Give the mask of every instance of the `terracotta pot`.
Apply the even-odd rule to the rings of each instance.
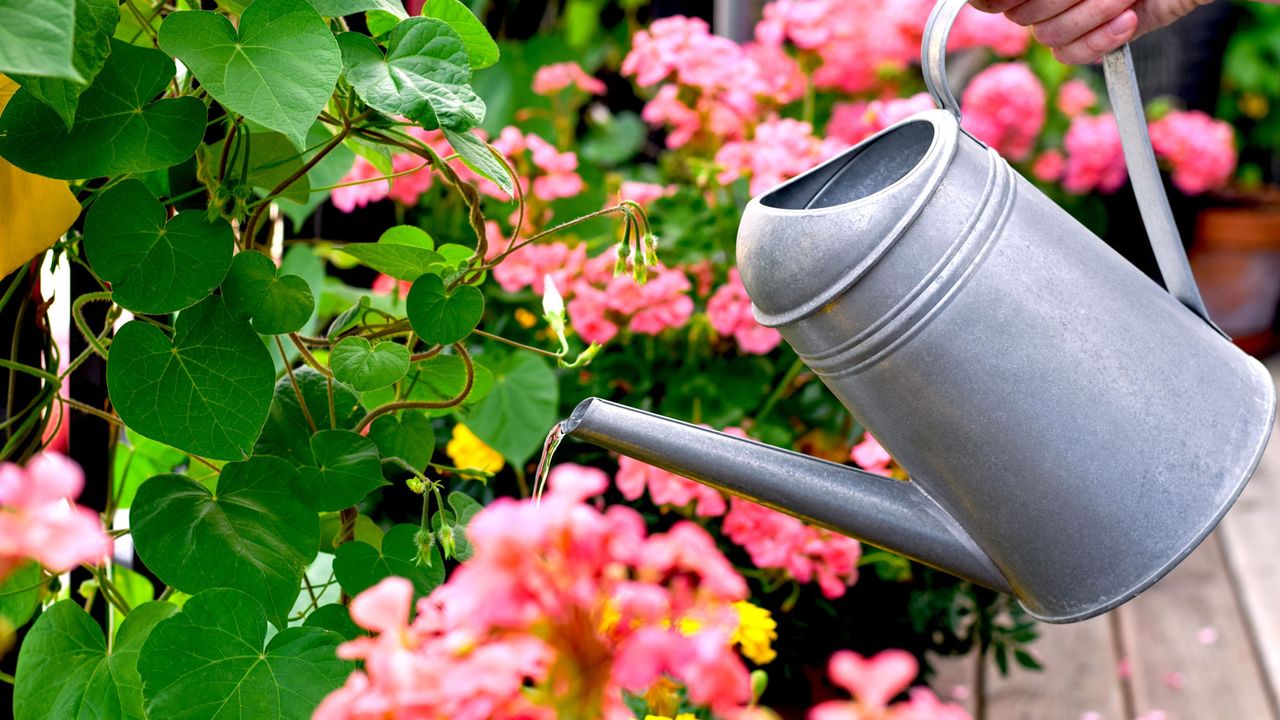
[[[1212,318],[1243,349],[1257,356],[1266,356],[1280,348],[1275,326],[1277,309],[1280,304],[1280,204],[1252,207],[1220,207],[1207,210],[1198,217],[1196,239],[1191,252],[1191,265]]]

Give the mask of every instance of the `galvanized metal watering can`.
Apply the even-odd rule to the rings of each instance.
[[[1173,568],[1214,528],[1246,484],[1266,446],[1275,418],[1275,390],[1264,367],[1233,346],[1209,320],[1187,263],[1152,154],[1127,46],[1105,58],[1105,73],[1135,191],[1168,291],[1149,280],[964,130],[944,73],[946,38],[965,0],[941,0],[926,29],[922,69],[940,109],[917,114],[824,164],[754,199],[746,209],[738,237],[738,264],[759,322],[777,329],[816,374],[912,476],[900,482],[593,398],[581,403],[563,427],[573,436],[889,549],[1018,598],[1033,615],[1051,622],[1077,621],[1108,611],[1137,595]]]

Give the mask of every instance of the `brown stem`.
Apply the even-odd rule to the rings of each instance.
[[[507,345],[553,358],[560,359],[563,355],[525,344],[500,336],[476,329],[472,332],[482,337],[503,343]]]
[[[312,434],[318,432],[317,426],[311,414],[299,384],[296,379],[290,362],[287,356],[283,343],[277,335],[274,338],[287,374],[294,390],[302,412]]]
[[[311,169],[340,144],[344,141],[351,130],[349,123],[345,123],[339,133],[328,143],[315,153],[315,155],[289,176],[276,185],[259,204],[250,218],[241,237],[246,248],[252,246],[253,240],[259,220],[274,199],[285,191],[295,182],[304,176]]]
[[[327,377],[332,377],[332,372],[315,358],[302,339],[297,333],[289,333],[289,337],[291,341],[298,350],[303,360],[306,364]]]
[[[466,375],[464,386],[458,395],[448,400],[442,401],[404,401],[388,403],[369,412],[353,430],[358,433],[365,429],[376,419],[384,415],[402,410],[419,409],[441,409],[455,407],[463,402],[470,393],[474,382],[474,367],[469,354],[462,342],[453,343],[453,348],[457,351],[464,363]]]

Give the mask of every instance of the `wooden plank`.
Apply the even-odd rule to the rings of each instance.
[[[1090,711],[1107,720],[1120,720],[1126,717],[1122,681],[1117,672],[1117,660],[1111,619],[1105,616],[1069,625],[1039,624],[1040,637],[1032,646],[1032,651],[1046,668],[1041,673],[1013,666],[1008,677],[1001,677],[992,660],[988,660],[986,716],[990,720],[1077,720]]]
[[[1217,533],[1213,534],[1177,568],[1145,594],[1117,610],[1123,649],[1131,669],[1130,687],[1135,711],[1138,715],[1163,710],[1168,720],[1200,720],[1211,718],[1261,720],[1275,718],[1261,670],[1226,565]]]
[[[976,654],[972,653],[964,656],[941,656],[929,654],[926,660],[936,671],[929,684],[937,696],[943,701],[961,706],[972,716],[975,712],[975,700],[974,693],[977,686],[977,673],[978,667]]]
[[[1280,601],[1280,524],[1276,520],[1280,515],[1280,440],[1273,438],[1256,473],[1220,527],[1219,533],[1255,645],[1255,649],[1261,660],[1274,706],[1280,696]],[[1280,378],[1280,358],[1275,358],[1268,364],[1274,378]]]

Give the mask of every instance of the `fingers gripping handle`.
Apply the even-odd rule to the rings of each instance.
[[[1105,55],[1103,63],[1109,98],[1119,126],[1124,155],[1142,218],[1165,285],[1173,296],[1217,331],[1222,332],[1210,319],[1194,279],[1159,172],[1150,139],[1128,44]],[[923,40],[921,62],[927,88],[937,104],[961,120],[960,107],[946,79],[946,49],[950,30],[968,0],[938,0],[927,22]]]

